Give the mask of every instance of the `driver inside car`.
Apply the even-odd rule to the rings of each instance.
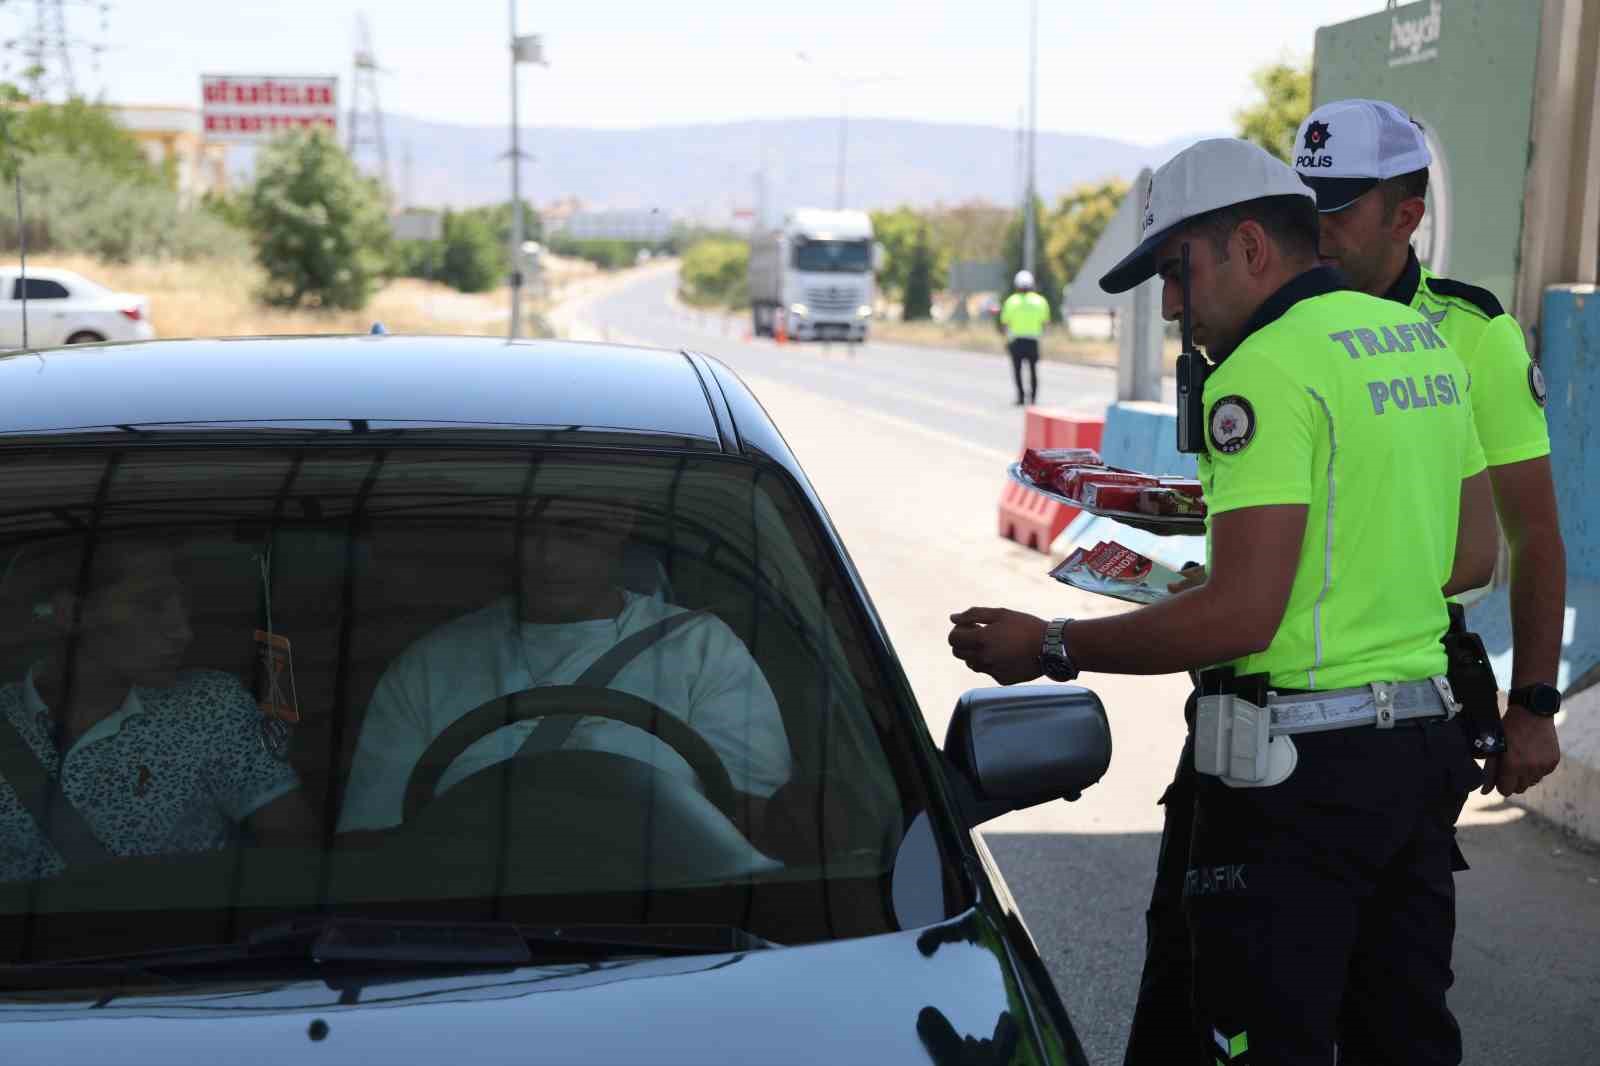
[[[243,827],[259,845],[315,845],[319,830],[300,790],[300,781],[250,694],[235,676],[215,670],[180,669],[192,639],[187,602],[172,548],[153,540],[101,536],[90,547],[85,571],[79,543],[25,549],[10,558],[2,591],[54,645],[35,659],[22,676],[0,689],[0,882],[54,876],[64,869],[123,856],[198,853],[223,849],[237,842]]]
[[[408,778],[431,743],[451,725],[486,703],[525,690],[554,686],[596,684],[646,700],[685,723],[705,740],[726,769],[737,796],[742,830],[761,826],[766,801],[790,778],[791,758],[782,718],[769,685],[740,639],[720,620],[623,587],[624,557],[636,518],[609,498],[586,497],[586,476],[568,473],[569,485],[557,495],[541,494],[529,509],[517,547],[513,591],[422,636],[391,663],[374,689],[361,730],[338,826],[340,833],[386,829],[402,823]],[[592,716],[578,718],[554,747],[605,752],[633,758],[704,788],[688,761],[656,736],[619,721]],[[515,756],[542,722],[561,719],[540,718],[503,726],[471,743],[445,770],[434,789],[437,796],[483,769]]]

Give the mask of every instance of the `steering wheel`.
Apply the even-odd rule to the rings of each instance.
[[[470,745],[498,729],[535,718],[558,716],[605,718],[620,722],[656,736],[685,760],[703,785],[707,798],[732,821],[738,808],[730,776],[717,753],[704,738],[672,713],[641,697],[611,689],[572,685],[535,687],[489,700],[452,723],[429,744],[409,776],[403,804],[403,822],[411,822],[433,798],[444,772]]]

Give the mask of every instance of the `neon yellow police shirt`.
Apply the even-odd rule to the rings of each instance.
[[[1380,681],[1415,681],[1445,672],[1445,657],[1439,641],[1448,621],[1442,588],[1453,567],[1462,481],[1486,467],[1472,418],[1466,369],[1436,328],[1420,312],[1341,287],[1337,274],[1320,267],[1300,276],[1264,303],[1242,343],[1213,371],[1204,388],[1207,450],[1197,461],[1208,509],[1208,555],[1216,515],[1251,507],[1302,503],[1309,508],[1302,548],[1285,614],[1268,648],[1231,663],[1239,676],[1265,672],[1279,688],[1329,690]]]
[[[1042,336],[1050,314],[1048,302],[1038,292],[1013,292],[1003,303],[999,321],[1012,337],[1037,339]]]
[[[1551,454],[1544,408],[1546,396],[1542,371],[1529,355],[1521,328],[1488,290],[1436,276],[1422,267],[1419,282],[1411,282],[1412,298],[1404,301],[1426,316],[1454,349],[1470,374],[1474,417],[1487,462],[1491,466],[1509,465]],[[1409,263],[1401,284],[1412,276]]]

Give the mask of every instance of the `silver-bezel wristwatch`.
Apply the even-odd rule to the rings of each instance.
[[[1070,682],[1078,677],[1079,671],[1068,653],[1063,639],[1064,627],[1072,620],[1068,618],[1054,618],[1046,625],[1039,661],[1042,671],[1049,679],[1060,682]]]

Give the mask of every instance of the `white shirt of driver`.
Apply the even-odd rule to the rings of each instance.
[[[625,607],[616,618],[557,624],[536,624],[518,621],[511,596],[448,623],[419,639],[391,663],[373,692],[360,735],[339,823],[339,831],[386,828],[401,823],[408,777],[431,741],[461,717],[492,699],[533,687],[573,684],[603,654],[629,635],[685,609],[625,591]],[[773,794],[790,776],[790,755],[781,716],[767,681],[738,637],[720,620],[708,615],[675,630],[649,646],[619,670],[607,687],[644,698],[682,719],[707,741],[724,763],[737,790],[765,797]],[[582,718],[561,747],[605,751],[645,761],[698,784],[694,771],[672,748],[646,732],[610,719]],[[500,728],[473,743],[446,769],[437,786],[440,793],[479,770],[514,756],[540,720]]]

